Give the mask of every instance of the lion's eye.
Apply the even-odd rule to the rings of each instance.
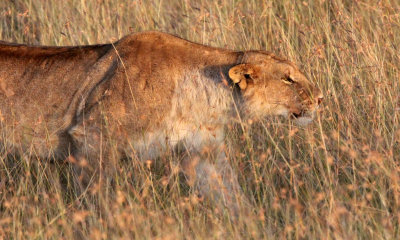
[[[295,83],[295,81],[289,76],[284,77],[286,78],[282,78],[283,82],[290,85],[291,84]]]

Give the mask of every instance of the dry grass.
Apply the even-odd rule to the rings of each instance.
[[[240,218],[238,223],[233,223],[226,214],[220,213],[190,192],[175,168],[174,156],[162,159],[169,167],[154,166],[151,170],[138,161],[122,162],[115,189],[107,189],[106,185],[83,196],[90,207],[82,207],[73,194],[64,194],[58,180],[63,171],[54,171],[53,164],[34,160],[7,159],[3,156],[0,160],[0,239],[72,239],[79,235],[84,238],[103,239],[131,238],[146,239],[236,238],[343,239],[398,239],[400,215],[400,68],[400,3],[395,0],[347,0],[283,1],[235,0],[206,1],[172,0],[137,1],[109,0],[12,0],[0,2],[0,40],[34,44],[61,45],[90,44],[115,40],[131,32],[157,30],[171,33],[196,42],[235,49],[267,49],[295,61],[323,91],[326,97],[319,118],[307,129],[296,127],[281,119],[269,119],[253,126],[245,126],[245,131],[229,128],[227,140],[230,144],[229,155],[246,195],[254,201],[254,217]],[[55,166],[59,170],[64,166]]]

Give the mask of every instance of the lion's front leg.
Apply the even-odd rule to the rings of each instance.
[[[94,124],[84,124],[75,126],[70,132],[72,139],[73,150],[70,159],[73,167],[74,183],[76,192],[80,194],[92,187],[95,188],[107,183],[104,181],[111,179],[115,173],[118,162],[118,153],[113,150],[110,140],[101,128]]]
[[[231,167],[225,154],[219,147],[215,157],[211,156],[208,154],[199,154],[186,158],[182,163],[182,168],[188,179],[190,185],[194,186],[200,193],[203,196],[215,203],[221,207],[226,207],[232,216],[238,216],[243,211],[247,211],[250,205],[248,200],[244,195],[237,180],[237,176]]]

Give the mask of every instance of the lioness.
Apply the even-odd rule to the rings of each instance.
[[[236,209],[242,199],[236,178],[223,151],[224,125],[234,118],[257,119],[270,115],[284,115],[304,124],[309,123],[322,99],[321,92],[302,74],[294,64],[263,51],[234,51],[210,47],[190,42],[168,34],[157,32],[145,32],[129,35],[112,44],[70,47],[39,47],[4,43],[0,43],[0,101],[1,139],[7,152],[35,155],[42,158],[70,159],[76,165],[76,172],[84,187],[91,177],[102,171],[105,176],[117,165],[116,160],[125,157],[137,157],[144,160],[155,159],[162,153],[179,145],[185,149],[181,166],[189,181],[205,196],[221,202],[230,209]]]

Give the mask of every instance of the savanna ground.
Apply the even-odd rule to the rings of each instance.
[[[241,0],[198,1],[180,0],[163,1],[107,0],[8,0],[0,2],[0,39],[20,43],[55,45],[69,45],[103,43],[113,41],[129,33],[148,30],[158,30],[174,34],[199,43],[240,50],[265,49],[296,62],[310,79],[323,90],[325,98],[317,119],[307,128],[298,127],[283,119],[271,118],[251,126],[246,122],[227,126],[228,154],[233,167],[239,174],[239,181],[245,193],[253,202],[254,214],[250,217],[241,217],[235,222],[222,210],[211,206],[189,189],[177,167],[177,161],[174,156],[163,157],[158,163],[143,163],[134,158],[128,161],[122,161],[114,189],[107,186],[94,187],[79,198],[72,192],[65,193],[58,179],[67,179],[66,164],[41,161],[33,156],[24,160],[7,157],[6,150],[2,150],[0,161],[0,239],[72,239],[78,236],[95,239],[198,239],[240,238],[293,239],[398,239],[400,215],[400,59],[400,3],[396,0],[349,0],[281,1]]]

